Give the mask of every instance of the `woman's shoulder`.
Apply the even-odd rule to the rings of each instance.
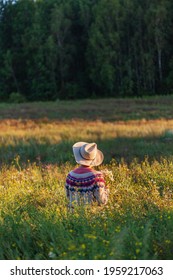
[[[86,168],[80,167],[81,168],[76,168],[70,171],[68,174],[69,177],[78,178],[83,178],[87,177],[85,178],[92,177],[102,177],[103,175],[101,171],[98,171],[94,169],[90,168]]]
[[[88,170],[80,168],[77,168],[72,170],[68,173],[68,177],[79,178],[79,179],[82,178],[92,177],[94,175],[93,171],[88,169]]]

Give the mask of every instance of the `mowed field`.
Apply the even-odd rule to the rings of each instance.
[[[173,95],[139,99],[110,99],[66,101],[13,104],[0,104],[0,245],[0,259],[161,259],[173,259],[173,116]],[[105,206],[77,207],[73,213],[69,212],[64,190],[64,184],[67,173],[76,166],[72,152],[72,144],[79,141],[97,142],[99,148],[103,151],[105,158],[102,166],[97,167],[101,170],[106,169],[112,171],[114,181],[107,177],[106,180],[110,188],[109,203]]]

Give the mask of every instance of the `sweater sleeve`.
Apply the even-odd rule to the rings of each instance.
[[[99,204],[106,204],[108,202],[109,190],[106,185],[103,174],[101,172],[97,174],[95,180],[95,189],[93,193],[94,196],[96,200]]]

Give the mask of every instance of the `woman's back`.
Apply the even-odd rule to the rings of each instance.
[[[66,179],[66,183],[65,185],[67,198],[69,199],[70,205],[71,206],[74,204],[84,204],[91,204],[91,203],[96,201],[100,204],[106,204],[108,199],[108,190],[106,187],[104,177],[102,173],[93,169],[90,167],[85,166],[81,166],[69,172]]]

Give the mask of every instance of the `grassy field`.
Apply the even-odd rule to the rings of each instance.
[[[173,96],[158,97],[141,99],[116,99],[72,101],[61,101],[45,103],[21,104],[0,104],[0,245],[0,259],[173,259],[173,116]],[[98,168],[112,170],[114,181],[106,178],[110,188],[109,202],[106,206],[80,207],[75,209],[74,213],[70,213],[68,209],[64,191],[64,184],[67,173],[76,165],[71,151],[73,143],[82,140],[96,142],[105,155],[104,164]]]
[[[0,119],[18,119],[22,118],[29,119],[43,119],[43,118],[51,120],[67,120],[78,119],[94,121],[96,120],[107,121],[137,120],[142,119],[158,119],[162,118],[171,119],[173,115],[173,96],[169,95],[165,96],[159,96],[142,98],[124,99],[103,99],[91,100],[89,99],[85,100],[46,102],[33,103],[13,104],[6,104],[0,103]]]

